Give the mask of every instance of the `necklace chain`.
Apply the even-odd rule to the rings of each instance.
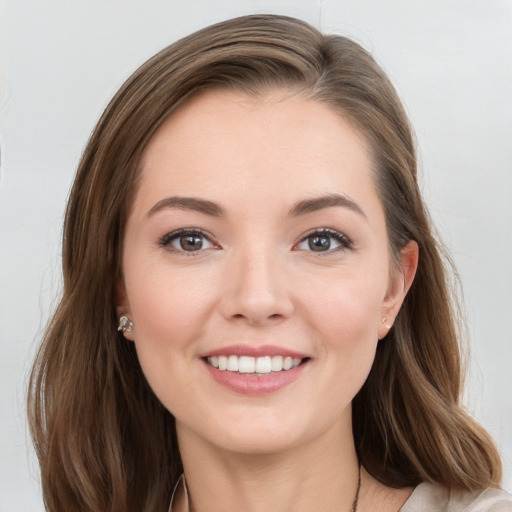
[[[361,485],[361,465],[359,465],[358,480],[357,488],[354,500],[352,505],[351,512],[356,512],[357,510],[359,496]]]

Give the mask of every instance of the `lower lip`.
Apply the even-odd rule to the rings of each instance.
[[[251,396],[262,396],[277,392],[297,379],[308,365],[308,361],[302,363],[298,366],[292,369],[278,372],[273,372],[266,374],[246,374],[224,370],[220,370],[210,365],[204,361],[206,367],[215,381],[234,392],[240,394]]]

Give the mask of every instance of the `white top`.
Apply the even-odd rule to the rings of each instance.
[[[483,491],[478,491],[473,493],[461,491],[451,491],[438,485],[427,483],[422,483],[416,487],[406,502],[398,512],[512,512],[512,495],[503,490],[489,488]],[[189,512],[188,499],[188,493],[185,480],[182,474],[172,494],[169,512]],[[173,506],[173,499],[178,487],[184,487],[184,507],[180,510]]]
[[[399,511],[402,512],[512,512],[512,495],[502,490],[489,488],[483,491],[478,491],[473,493],[460,491],[451,491],[438,485],[427,483],[423,483],[417,486],[409,498]]]

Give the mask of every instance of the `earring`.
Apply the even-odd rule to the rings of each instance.
[[[134,324],[127,316],[123,315],[119,318],[119,320],[118,331],[122,331],[124,333],[123,334],[127,332],[132,332]]]
[[[386,316],[381,318],[381,322],[387,329],[391,329],[392,325],[389,325],[387,322]]]

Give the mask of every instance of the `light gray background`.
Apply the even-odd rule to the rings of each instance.
[[[473,346],[466,402],[470,411],[491,431],[503,452],[505,467],[504,488],[512,489],[512,396],[511,389],[512,345],[512,38],[512,3],[508,0],[390,0],[190,1],[79,1],[13,0],[0,3],[0,337],[0,511],[42,511],[36,464],[27,433],[24,405],[26,377],[41,332],[60,290],[59,250],[64,204],[80,153],[93,126],[109,98],[131,72],[148,57],[177,38],[212,22],[245,13],[272,12],[299,16],[323,30],[350,35],[371,50],[390,75],[406,105],[417,134],[422,170],[422,186],[433,216],[460,270]]]

